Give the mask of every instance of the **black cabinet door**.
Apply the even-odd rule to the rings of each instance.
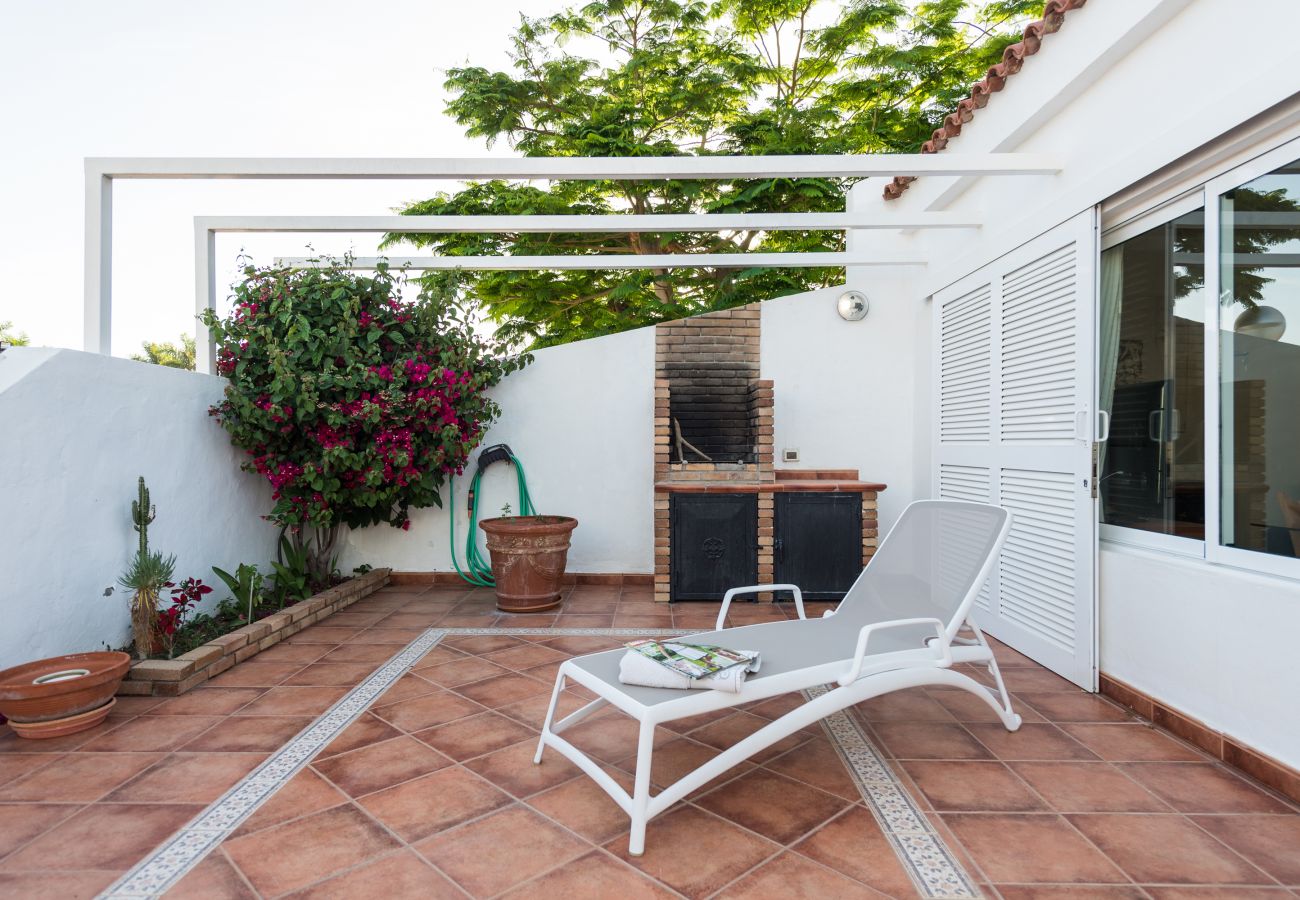
[[[859,493],[824,492],[784,492],[775,494],[775,582],[799,585],[806,599],[833,600],[841,599],[862,570],[862,499]]]
[[[720,600],[727,589],[754,584],[757,577],[757,494],[700,494],[678,493],[670,496],[671,527],[670,570],[672,600]]]

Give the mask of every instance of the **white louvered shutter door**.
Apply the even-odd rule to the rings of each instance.
[[[1097,238],[1095,213],[1090,209],[934,295],[935,349],[934,489],[938,497],[996,503],[1013,512],[1013,528],[998,566],[977,601],[976,619],[985,631],[1088,690],[1096,690],[1095,627],[1096,520],[1092,467],[1094,430]]]

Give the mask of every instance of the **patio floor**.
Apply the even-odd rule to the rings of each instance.
[[[797,733],[698,792],[650,826],[645,857],[626,855],[626,817],[594,784],[553,751],[536,767],[530,760],[556,667],[568,656],[619,645],[620,635],[449,634],[174,887],[167,897],[642,897],[921,897],[829,732],[818,725]],[[1300,896],[1300,809],[1102,698],[1085,693],[1006,647],[996,647],[1025,726],[1009,735],[976,699],[958,690],[916,689],[871,701],[850,711],[982,893],[989,897],[1155,898]],[[648,588],[574,587],[560,616],[501,616],[486,590],[397,587],[377,593],[177,699],[122,698],[109,721],[96,730],[53,741],[23,741],[0,729],[0,897],[89,897],[101,892],[430,626],[503,629],[710,628],[717,604],[655,605]],[[797,698],[777,699],[661,729],[653,780],[671,780],[793,706]],[[573,740],[627,784],[636,736],[631,721],[608,711],[572,730]],[[734,609],[734,623],[793,616],[787,605],[745,605]]]

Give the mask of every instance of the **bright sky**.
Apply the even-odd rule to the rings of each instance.
[[[0,321],[11,320],[38,345],[82,348],[84,156],[457,156],[510,155],[504,143],[489,151],[444,115],[443,71],[468,62],[493,69],[508,66],[508,38],[521,13],[537,17],[569,5],[563,0],[391,0],[370,4],[332,0],[225,0],[217,5],[158,0],[69,0],[28,3],[0,2],[0,106],[4,123],[0,147]],[[115,183],[113,353],[128,356],[145,340],[172,340],[194,328],[192,216],[227,214],[381,214],[451,183],[387,182],[135,182]],[[236,256],[242,247],[260,264],[277,255],[303,255],[309,241],[318,252],[375,255],[373,236],[225,235],[218,239],[218,295],[237,276]]]

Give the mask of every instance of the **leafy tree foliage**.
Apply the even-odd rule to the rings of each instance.
[[[169,342],[142,342],[143,354],[132,354],[131,359],[138,361],[191,371],[195,370],[195,338],[191,335],[181,335],[179,345]]]
[[[26,346],[30,344],[30,338],[23,332],[15,330],[12,321],[0,321],[0,342],[12,346]]]
[[[523,19],[512,39],[514,68],[504,72],[469,66],[448,71],[449,113],[471,136],[508,143],[526,156],[676,156],[724,153],[750,155],[916,151],[969,88],[1018,36],[1026,17],[1041,13],[1042,0],[994,0],[973,8],[963,0],[939,0],[910,4],[896,0],[598,0],[542,19]],[[617,272],[555,271],[434,273],[426,281],[466,292],[480,303],[503,337],[536,346],[551,345],[832,284],[844,277],[839,269],[788,270],[751,268],[740,262],[735,267]],[[404,212],[415,215],[842,211],[848,182],[829,179],[758,179],[727,182],[666,181],[513,183],[491,180],[412,204]],[[788,251],[842,250],[839,232],[743,232],[738,233],[389,235],[388,245],[403,241],[447,255]]]

